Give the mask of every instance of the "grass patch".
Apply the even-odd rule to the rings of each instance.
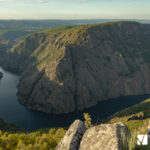
[[[55,33],[62,32],[67,30],[72,29],[78,26],[63,26],[61,27],[53,28],[45,30],[44,31],[44,32],[49,33],[50,32]]]

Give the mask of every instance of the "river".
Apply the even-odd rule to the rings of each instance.
[[[92,117],[94,123],[98,122],[99,120],[104,119],[108,117],[118,111],[132,105],[136,104],[145,99],[149,97],[150,97],[150,95],[135,96],[131,96],[123,97],[118,98],[100,102],[99,104],[91,108],[85,110],[81,112],[74,112],[69,114],[57,115],[51,115],[39,112],[33,111],[28,109],[22,105],[21,105],[17,99],[16,92],[17,94],[17,89],[16,87],[19,81],[19,76],[7,71],[0,67],[0,72],[4,73],[3,74],[3,78],[0,81],[0,118],[1,118],[5,121],[15,124],[27,129],[32,130],[49,127],[63,127],[68,126],[76,119],[83,119],[82,115],[84,111],[85,112],[88,112]]]

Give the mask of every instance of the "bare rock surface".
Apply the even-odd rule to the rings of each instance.
[[[81,139],[86,129],[86,128],[83,123],[79,120],[76,120],[70,127],[65,135],[57,147],[56,150],[78,150],[78,149],[80,142]]]
[[[61,141],[57,147],[56,150],[127,150],[129,149],[128,142],[130,137],[130,133],[127,127],[127,126],[122,123],[110,124],[103,124],[92,127],[91,127],[87,129],[82,122],[83,121],[77,120],[70,126],[70,127]]]
[[[125,138],[124,140],[127,141],[127,137],[128,139],[130,136],[130,134],[127,128],[124,124],[101,124],[103,125],[96,126],[88,129],[85,133],[82,139],[79,150],[125,150],[123,143],[123,137],[126,137]],[[127,149],[128,149],[128,145],[126,144]],[[124,134],[124,136],[122,135]],[[124,142],[126,143],[128,142]]]

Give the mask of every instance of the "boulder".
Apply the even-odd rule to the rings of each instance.
[[[128,150],[128,142],[127,144],[128,139],[130,136],[130,134],[127,127],[123,124],[121,123],[117,123],[119,124],[103,124],[96,126],[93,127],[88,129],[84,134],[80,144],[79,150]]]
[[[82,122],[83,121],[77,120],[69,127],[69,128],[65,135],[57,147],[56,150],[78,150],[80,143],[82,137],[86,129],[86,128]]]

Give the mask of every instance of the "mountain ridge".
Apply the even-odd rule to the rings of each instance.
[[[54,114],[67,113],[75,110],[79,110],[96,105],[100,101],[121,96],[149,94],[150,92],[150,81],[148,77],[150,73],[149,66],[150,61],[149,57],[150,55],[149,51],[150,25],[127,21],[123,22],[120,22],[78,26],[67,26],[38,32],[28,37],[13,47],[10,53],[8,53],[4,60],[3,67],[12,70],[17,70],[21,75],[20,82],[18,86],[19,91],[18,96],[20,102],[28,107],[28,108]]]

